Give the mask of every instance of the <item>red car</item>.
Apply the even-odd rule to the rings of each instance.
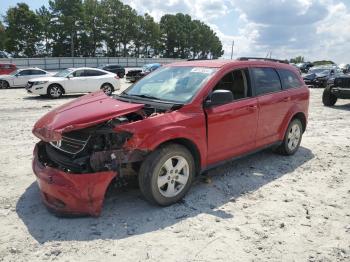
[[[14,71],[18,69],[17,68],[16,65],[8,63],[0,63],[0,75],[7,74],[9,74]]]
[[[57,108],[45,115],[35,125],[32,132],[41,140],[36,146],[34,152],[33,166],[44,202],[48,208],[62,214],[99,216],[106,191],[111,184],[118,184],[130,177],[137,175],[141,192],[148,201],[164,206],[172,204],[184,197],[196,176],[211,168],[229,160],[269,147],[274,147],[277,152],[286,155],[293,155],[298,149],[307,124],[309,99],[309,90],[294,67],[279,61],[264,61],[248,58],[242,58],[236,61],[228,60],[194,61],[181,62],[167,65],[147,76],[118,95],[110,97],[101,92],[86,95]]]

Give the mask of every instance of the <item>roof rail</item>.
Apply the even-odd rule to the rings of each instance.
[[[240,61],[256,60],[262,60],[267,61],[276,62],[288,64],[290,63],[286,60],[282,60],[276,59],[267,58],[251,57],[240,57],[236,59]]]

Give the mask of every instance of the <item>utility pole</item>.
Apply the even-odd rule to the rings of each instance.
[[[234,39],[232,42],[231,55],[231,61],[233,58],[233,53],[234,43]]]

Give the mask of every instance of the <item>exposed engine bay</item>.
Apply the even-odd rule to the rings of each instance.
[[[165,113],[170,110],[161,109],[150,106],[146,106],[140,110],[115,118],[95,126],[69,132],[63,133],[59,141],[46,142],[42,141],[38,144],[39,151],[38,152],[40,162],[46,166],[57,168],[66,172],[77,174],[106,171],[111,170],[115,171],[122,175],[123,173],[122,169],[127,168],[136,163],[140,163],[148,152],[135,149],[131,150],[122,147],[128,140],[132,138],[133,134],[125,131],[121,132],[115,130],[118,126],[134,122],[139,121]]]

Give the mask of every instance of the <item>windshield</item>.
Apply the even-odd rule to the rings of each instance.
[[[308,73],[321,74],[328,74],[330,70],[328,69],[310,69]]]
[[[60,71],[53,76],[58,77],[65,77],[69,75],[69,74],[73,72],[73,70],[71,69],[67,69]]]
[[[216,68],[192,67],[178,67],[174,66],[172,67],[166,67],[159,69],[137,82],[123,93],[130,96],[139,96],[159,100],[183,103],[190,101],[203,84],[216,72]]]

